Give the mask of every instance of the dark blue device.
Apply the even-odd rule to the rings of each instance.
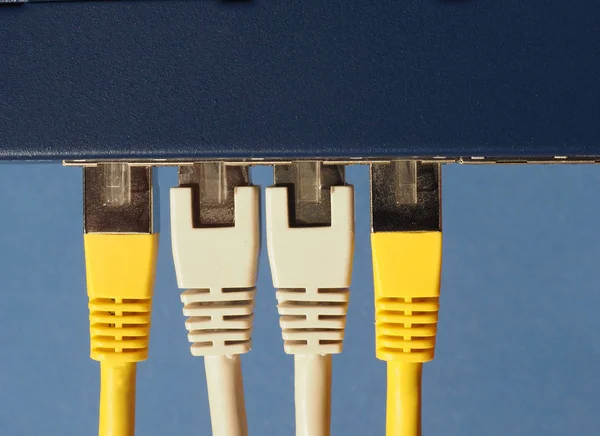
[[[217,158],[244,159],[331,158],[336,159],[406,157],[488,157],[549,158],[556,156],[589,158],[600,157],[600,4],[597,0],[461,1],[421,0],[140,0],[136,1],[52,2],[0,6],[0,159],[190,159]]]

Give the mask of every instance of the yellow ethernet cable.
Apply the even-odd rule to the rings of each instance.
[[[89,304],[91,358],[100,362],[101,370],[101,386],[99,416],[99,436],[134,436],[135,430],[136,363],[147,359],[150,328],[151,303],[153,291],[158,243],[158,233],[153,233],[152,212],[152,190],[151,169],[147,167],[131,167],[126,164],[106,164],[84,168],[84,243]]]
[[[421,420],[421,384],[423,363],[433,359],[438,318],[442,249],[442,240],[440,206],[440,165],[401,161],[387,164],[373,164],[371,168],[371,200],[372,232],[371,237],[375,294],[376,340],[376,357],[387,362],[387,395],[386,436],[420,436],[422,431]]]

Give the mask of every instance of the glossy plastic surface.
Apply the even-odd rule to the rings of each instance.
[[[147,359],[150,324],[151,307],[158,249],[158,234],[95,234],[89,233],[84,235],[87,286],[89,299],[90,321],[91,358],[95,360],[122,363],[138,362]]]
[[[0,7],[0,159],[153,158],[242,158],[444,156],[600,156],[600,45],[600,4],[593,0],[535,0],[524,2],[425,0],[331,0],[277,1],[159,0],[147,1],[31,3]]]
[[[178,287],[185,290],[180,298],[184,304],[183,313],[187,317],[186,326],[193,356],[232,355],[247,353],[251,348],[252,326],[260,245],[260,188],[256,186],[235,187],[235,224],[230,227],[205,227],[195,228],[193,224],[192,189],[187,187],[172,188],[170,196],[172,248]]]
[[[442,252],[442,232],[382,232],[371,234],[376,318],[376,340],[377,358],[387,361],[422,362],[433,360],[438,316]]]
[[[339,354],[342,350],[351,279],[354,244],[354,190],[352,186],[333,186],[331,190],[331,226],[291,227],[290,222],[291,213],[288,200],[288,189],[284,187],[270,187],[266,189],[266,235],[269,259],[274,287],[278,288],[277,297],[285,352],[289,354]]]

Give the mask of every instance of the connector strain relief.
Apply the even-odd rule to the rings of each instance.
[[[348,288],[288,289],[279,289],[276,293],[285,352],[289,354],[338,354],[342,352],[349,297],[350,293]]]
[[[398,298],[383,297],[377,298],[375,302],[376,316],[376,357],[385,361],[395,361],[421,363],[434,359],[439,305],[439,297],[434,297],[424,297],[412,298],[408,297]]]
[[[147,359],[151,318],[151,311],[152,299],[90,298],[89,303],[90,334],[91,346],[90,358],[99,361],[112,361],[116,363],[137,362]]]
[[[256,288],[208,288],[187,290],[181,294],[181,300],[184,305],[183,313],[187,318],[185,324],[188,334],[188,339],[191,343],[191,354],[195,356],[224,355],[233,355],[246,353],[250,351]]]

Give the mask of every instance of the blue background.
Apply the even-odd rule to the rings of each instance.
[[[600,248],[598,193],[600,170],[597,166],[444,166],[444,267],[437,358],[426,366],[424,377],[424,435],[547,435],[596,434],[600,429],[600,377],[598,369],[600,358],[600,294],[597,283]],[[81,219],[81,170],[52,164],[1,165],[0,170],[0,296],[0,434],[8,436],[35,435],[93,435],[97,433],[98,364],[88,359],[88,329]],[[155,294],[150,359],[138,367],[137,435],[148,436],[174,434],[211,434],[202,359],[190,357],[170,251],[168,189],[177,184],[174,168],[159,169],[162,235]],[[334,358],[332,435],[384,435],[385,408],[385,364],[374,359],[373,303],[369,233],[368,175],[366,166],[349,168],[348,181],[356,185],[356,258],[344,353]],[[249,428],[252,435],[293,435],[293,359],[283,353],[275,297],[263,245],[252,352],[243,358]],[[254,168],[254,183],[264,186],[271,184],[271,168]]]

